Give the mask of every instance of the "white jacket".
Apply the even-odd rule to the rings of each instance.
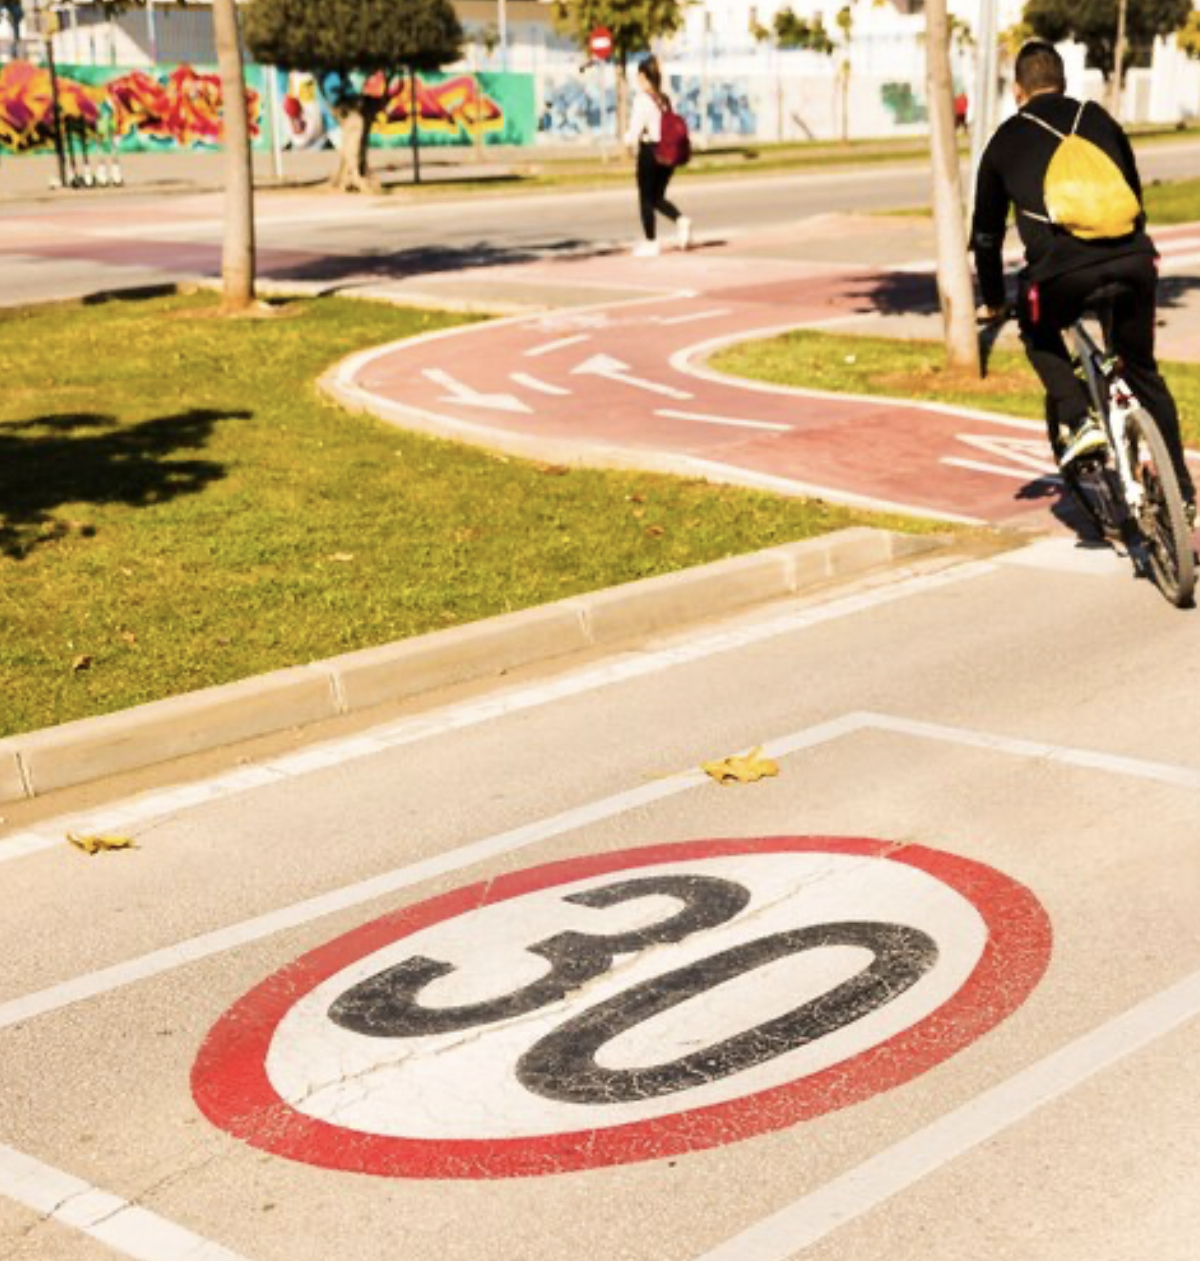
[[[639,91],[635,99],[625,140],[627,146],[634,146],[643,140],[656,145],[661,139],[661,125],[662,111],[656,100],[644,91]]]

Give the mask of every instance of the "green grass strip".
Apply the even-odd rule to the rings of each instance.
[[[781,385],[854,394],[889,396],[985,409],[1022,418],[1041,419],[1044,414],[1044,394],[1022,351],[1003,350],[991,355],[985,380],[946,368],[944,349],[939,342],[853,336],[811,331],[799,331],[774,338],[735,345],[717,353],[709,362],[713,368],[734,375]],[[1160,365],[1179,405],[1185,440],[1200,445],[1200,364],[1168,363]]]
[[[86,307],[29,309],[0,319],[0,736],[60,723],[860,523],[933,528],[816,503],[660,476],[549,468],[403,432],[367,416],[349,413],[318,396],[314,379],[353,350],[455,324],[456,318],[343,299],[296,301],[268,319],[217,319],[211,295]]]

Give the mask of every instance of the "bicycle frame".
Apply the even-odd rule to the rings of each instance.
[[[1088,333],[1081,319],[1073,327],[1077,367],[1081,370],[1090,395],[1107,433],[1123,495],[1127,504],[1136,517],[1141,511],[1145,500],[1143,487],[1134,475],[1130,463],[1125,418],[1140,405],[1131,389],[1118,373],[1118,359],[1106,349],[1102,349]]]

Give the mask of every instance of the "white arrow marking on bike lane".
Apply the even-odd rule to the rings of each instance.
[[[510,374],[510,378],[514,383],[535,391],[553,396],[570,396],[571,391],[526,373],[520,372],[514,372]]]
[[[533,409],[511,394],[486,394],[469,387],[441,369],[425,369],[422,374],[435,384],[450,391],[449,395],[443,396],[441,401],[450,402],[465,406],[528,414]]]
[[[652,381],[648,381],[628,375],[629,365],[607,355],[601,354],[592,357],[572,370],[572,375],[594,375],[678,400],[689,400],[693,398],[692,394]]]

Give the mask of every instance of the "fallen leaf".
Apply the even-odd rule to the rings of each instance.
[[[766,777],[778,776],[779,770],[778,764],[770,759],[762,757],[762,747],[758,746],[743,756],[732,756],[721,760],[702,763],[700,768],[719,783],[724,784],[729,782],[750,783]]]
[[[537,467],[542,474],[552,476],[560,476],[568,474],[570,470],[568,466],[557,464],[544,464]]]
[[[124,577],[134,577],[134,571],[126,566],[120,566],[119,571]]]
[[[93,657],[88,654],[80,654],[73,658],[71,665],[72,672],[80,672],[89,669],[93,663]]]
[[[645,534],[651,537],[659,537],[665,534],[665,530],[664,527],[657,525],[652,525],[647,527],[646,526]]]
[[[133,848],[137,848],[132,838],[114,835],[84,834],[69,832],[66,839],[69,843],[90,855],[94,855],[99,852]]]
[[[626,497],[627,501],[634,503],[641,504],[646,502],[646,495],[639,493],[635,493]]]
[[[355,558],[354,553],[342,552],[338,552],[329,556],[328,559],[335,562],[343,563],[352,562]]]
[[[632,516],[636,519],[640,519],[644,518],[646,512],[646,508],[634,508],[632,511]]]
[[[126,629],[125,631],[120,632],[120,638],[125,642],[132,645],[137,643],[137,637],[135,633]]]

